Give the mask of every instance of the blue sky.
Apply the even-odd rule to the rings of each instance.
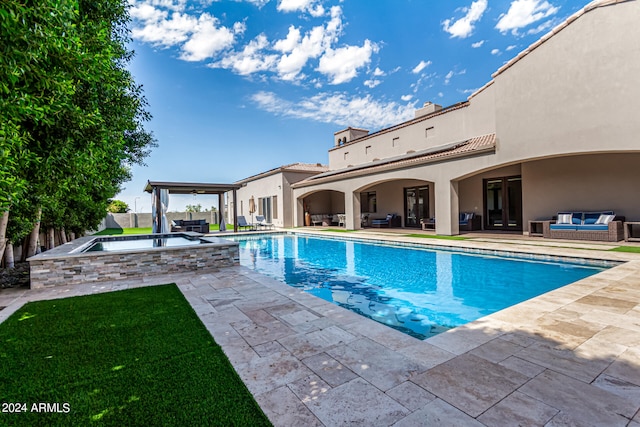
[[[584,0],[225,0],[130,0],[132,43],[136,56],[129,66],[137,82],[143,86],[153,118],[145,127],[154,133],[159,145],[146,160],[147,166],[133,166],[133,178],[117,197],[139,212],[150,212],[150,196],[142,191],[147,180],[229,183],[279,166],[296,162],[327,163],[334,132],[349,126],[375,131],[412,118],[415,110],[428,101],[446,106],[460,102],[491,80],[492,73],[563,20],[589,3]],[[173,196],[168,209],[181,210],[186,204],[217,205],[216,197]]]

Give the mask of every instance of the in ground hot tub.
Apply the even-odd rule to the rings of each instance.
[[[185,232],[161,234],[116,236],[89,236],[81,238],[29,258],[31,288],[35,288],[126,279],[147,276],[195,271],[204,272],[239,264],[238,243],[228,240],[215,237],[205,237],[198,233]]]

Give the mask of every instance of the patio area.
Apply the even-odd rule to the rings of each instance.
[[[530,238],[481,234],[469,240],[435,240],[400,236],[394,233],[361,231],[358,237],[461,247],[629,261],[624,264],[426,340],[421,341],[243,267],[233,267],[206,274],[191,273],[149,277],[141,279],[35,290],[5,289],[0,294],[0,322],[26,302],[175,282],[229,359],[270,420],[277,426],[393,425],[400,426],[431,425],[549,425],[640,426],[640,255],[605,251],[613,245],[583,242],[545,241]]]

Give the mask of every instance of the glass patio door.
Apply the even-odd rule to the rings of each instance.
[[[492,230],[503,230],[522,231],[522,181],[520,176],[510,177],[486,179],[484,181],[485,229]]]
[[[405,227],[420,228],[420,220],[424,218],[428,218],[429,212],[429,187],[427,186],[422,187],[404,188],[405,210]]]

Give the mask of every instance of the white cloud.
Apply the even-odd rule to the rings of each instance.
[[[318,17],[324,15],[325,11],[321,4],[316,4],[319,2],[316,0],[280,0],[277,7],[277,10],[283,12],[307,12],[313,16]]]
[[[498,49],[492,49],[491,52],[492,55],[500,55],[501,53],[502,52]]]
[[[513,35],[518,35],[518,30],[540,20],[548,17],[556,13],[560,9],[546,1],[540,0],[514,0],[511,4],[509,9],[506,14],[502,14],[495,28],[504,33],[511,31]]]
[[[187,61],[199,61],[209,58],[233,45],[235,35],[244,32],[244,24],[236,23],[230,28],[221,26],[218,19],[207,13],[203,13],[197,16],[181,12],[185,5],[185,1],[157,0],[147,0],[143,2],[133,3],[129,13],[136,20],[132,29],[132,38],[157,46],[168,47],[179,46],[181,51],[180,58]],[[160,7],[174,11],[163,10]]]
[[[379,77],[380,76],[385,76],[386,74],[385,72],[380,69],[381,68],[376,67],[376,68],[373,72],[373,76]]]
[[[456,72],[452,70],[445,75],[445,79],[444,81],[445,85],[448,85],[452,77],[456,76],[457,75],[462,75],[466,74],[466,69],[458,72]]]
[[[307,77],[303,72],[311,60],[316,60],[315,70],[327,78],[331,84],[345,83],[356,77],[362,68],[370,64],[372,55],[379,51],[378,44],[366,39],[362,45],[337,45],[343,30],[342,7],[332,6],[324,24],[305,30],[301,27],[290,26],[285,38],[270,42],[265,34],[261,34],[243,46],[234,49],[237,40],[246,30],[246,22],[237,22],[230,26],[223,26],[217,17],[205,12],[200,14],[193,6],[185,8],[186,0],[130,0],[132,5],[131,14],[133,19],[132,34],[134,39],[166,48],[175,47],[179,50],[179,58],[186,61],[203,61],[211,59],[210,67],[228,69],[240,75],[248,75],[259,72],[275,73],[280,80],[289,81],[303,80]],[[312,14],[324,12],[319,0],[279,0],[278,9],[284,11],[306,11]],[[366,84],[369,88],[381,83],[375,78],[385,74],[378,67]],[[314,79],[310,83],[321,87],[322,80]],[[250,1],[259,6],[265,2]],[[207,3],[213,0],[200,0]],[[183,13],[178,9],[187,9]]]
[[[201,61],[212,57],[217,53],[232,46],[234,42],[234,31],[224,27],[218,27],[218,20],[205,12],[199,19],[189,40],[183,44],[181,58],[187,61]]]
[[[380,80],[374,79],[370,79],[363,82],[364,85],[370,88],[373,88],[377,86],[383,82]]]
[[[422,60],[417,66],[412,69],[412,73],[417,74],[430,65],[431,65],[432,62],[430,61],[426,61],[426,62]]]
[[[510,51],[516,48],[518,46],[514,45],[510,45],[505,48],[506,51]]]
[[[401,96],[401,100],[406,102],[410,101],[413,97],[413,95],[409,94]]]
[[[327,39],[332,36],[327,33],[325,28],[321,26],[315,27],[303,37],[301,37],[300,30],[292,26],[289,30],[287,37],[274,43],[274,49],[282,53],[279,61],[277,67],[280,78],[284,80],[293,80],[299,75],[309,59],[319,57],[326,48],[329,42]]]
[[[342,12],[340,7],[335,7],[331,9],[331,20],[324,26],[317,26],[313,28],[302,37],[299,29],[291,26],[285,39],[279,40],[274,43],[274,49],[283,53],[278,63],[277,68],[279,76],[282,80],[294,80],[300,77],[300,73],[310,59],[319,57],[330,48],[333,41],[337,39],[342,30]]]
[[[242,51],[229,54],[220,60],[210,65],[211,68],[219,68],[230,69],[240,75],[249,75],[258,72],[272,70],[275,66],[278,56],[271,53],[271,55],[262,53],[262,50],[268,47],[268,42],[265,34],[261,34],[246,45]]]
[[[261,8],[268,3],[269,3],[270,0],[243,0],[254,5],[258,7],[259,8]]]
[[[335,49],[328,48],[320,59],[319,64],[316,70],[326,75],[331,78],[331,84],[339,84],[348,82],[358,75],[358,69],[366,65],[370,62],[372,54],[378,52],[379,49],[377,45],[369,40],[365,40],[364,45],[360,47],[358,46],[348,46]]]
[[[130,9],[130,14],[132,18],[147,22],[157,22],[164,19],[168,16],[168,12],[157,9],[151,5],[142,3],[144,4],[133,5]]]
[[[454,22],[450,19],[443,21],[443,29],[453,37],[465,38],[471,35],[474,29],[474,25],[482,16],[487,7],[487,0],[478,0],[473,2],[469,8],[462,9],[466,12],[466,15]]]
[[[471,44],[472,48],[480,48],[485,42],[485,40],[482,40]]]
[[[395,102],[382,102],[374,100],[370,95],[362,97],[350,97],[344,93],[321,93],[294,103],[278,97],[273,93],[267,92],[259,92],[251,98],[261,108],[269,112],[283,116],[335,124],[339,126],[355,126],[368,128],[374,130],[411,119],[414,115],[415,107],[415,102],[403,105]]]

